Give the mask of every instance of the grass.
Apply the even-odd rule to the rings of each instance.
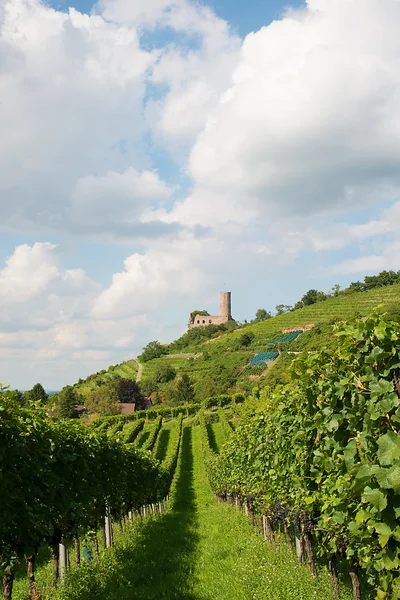
[[[171,435],[171,431],[176,425],[176,421],[172,420],[164,422],[158,436],[156,444],[153,453],[156,459],[163,461],[166,457],[168,453],[169,443]]]
[[[168,361],[180,374],[187,372],[194,382],[199,399],[235,388],[249,392],[251,388],[248,378],[251,373],[246,367],[250,360],[257,352],[264,351],[266,342],[281,333],[283,329],[302,327],[311,324],[322,326],[319,336],[305,333],[292,343],[285,346],[283,350],[310,350],[329,340],[328,322],[334,319],[347,319],[357,313],[364,315],[369,313],[375,306],[383,304],[386,310],[400,313],[400,284],[377,288],[366,292],[334,297],[310,306],[223,334],[209,342],[191,343],[175,352],[184,354],[189,353],[204,354],[207,358],[202,356],[196,359],[174,358],[166,356],[146,362],[143,366],[143,380],[152,379],[158,366]],[[94,387],[98,379],[107,382],[117,375],[131,379],[136,379],[138,364],[136,360],[128,360],[77,386],[77,391],[85,393]],[[254,340],[250,346],[238,348],[238,342],[243,333],[254,333]],[[210,379],[217,383],[218,391],[207,392],[202,385],[205,379]]]
[[[219,504],[211,491],[204,467],[199,426],[183,428],[182,444],[168,512],[142,521],[138,520],[127,532],[118,535],[114,546],[101,554],[99,561],[84,561],[79,569],[75,568],[68,574],[65,586],[45,597],[48,600],[157,600],[331,600],[330,576],[325,569],[321,570],[318,580],[313,580],[307,568],[299,565],[292,551],[282,542],[271,545],[264,541],[242,512],[227,504]],[[341,600],[349,600],[351,596],[346,591]]]
[[[156,425],[152,422],[146,422],[143,428],[136,441],[136,443],[138,447],[142,447],[150,435],[155,426]]]
[[[207,424],[207,430],[210,447],[214,452],[219,453],[220,450],[225,441],[221,424],[218,421],[217,423]]]
[[[258,352],[266,350],[266,342],[273,339],[285,329],[300,328],[313,324],[315,329],[301,335],[295,341],[282,345],[282,350],[298,351],[318,349],[322,345],[333,343],[329,323],[334,319],[347,319],[356,313],[367,314],[375,307],[381,304],[385,305],[385,310],[400,312],[400,284],[383,288],[379,288],[363,293],[357,293],[335,297],[319,303],[232,331],[210,341],[205,341],[179,349],[183,353],[195,352],[203,355],[196,359],[188,359],[163,357],[144,363],[143,380],[152,379],[158,366],[168,361],[177,370],[178,374],[188,373],[195,384],[195,389],[199,400],[214,394],[237,390],[249,393],[253,384],[248,377],[255,373],[246,366]],[[237,347],[244,332],[254,334],[254,339],[248,347]],[[214,389],[210,394],[204,385],[205,379],[214,382]],[[275,376],[271,376],[271,381],[260,379],[258,386],[275,384]],[[276,372],[285,365],[283,360]]]

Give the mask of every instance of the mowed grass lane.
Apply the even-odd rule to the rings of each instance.
[[[329,574],[324,570],[317,581],[313,580],[307,568],[298,566],[296,558],[283,542],[272,546],[265,542],[243,514],[230,505],[217,503],[208,483],[203,461],[199,426],[183,429],[182,446],[177,474],[171,495],[171,507],[167,513],[138,524],[129,534],[124,534],[110,550],[96,563],[90,563],[71,574],[65,587],[58,597],[64,600],[94,600],[100,597],[104,600],[322,600],[331,600],[332,596]],[[352,596],[346,593],[341,598],[347,600]]]

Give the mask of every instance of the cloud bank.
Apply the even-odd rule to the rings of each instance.
[[[400,95],[400,2],[393,0],[310,0],[302,10],[291,10],[242,40],[208,7],[186,0],[101,0],[88,16],[72,8],[67,12],[58,11],[37,0],[5,0],[0,7],[0,221],[3,232],[37,236],[37,240],[60,239],[59,243],[16,244],[3,254],[0,275],[0,346],[5,372],[15,383],[21,362],[36,366],[26,379],[29,385],[51,373],[51,385],[73,381],[76,375],[136,353],[149,339],[174,337],[184,329],[187,312],[194,304],[210,302],[222,286],[247,285],[266,293],[260,282],[280,270],[283,278],[306,260],[321,267],[304,273],[304,287],[315,287],[315,273],[345,278],[386,268],[400,268],[398,229],[400,166],[400,122],[398,114]],[[133,247],[117,271],[96,282],[79,262],[71,269],[65,268],[65,235],[78,245],[89,240]],[[271,301],[292,301],[271,290]]]

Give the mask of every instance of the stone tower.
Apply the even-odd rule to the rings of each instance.
[[[229,321],[232,318],[231,313],[231,292],[220,292],[220,316],[223,317],[227,317]]]
[[[213,324],[216,325],[220,325],[226,323],[232,319],[231,308],[231,292],[220,292],[220,314],[216,316],[206,315],[201,315],[199,314],[195,315],[191,314],[188,326],[189,328],[205,326]]]

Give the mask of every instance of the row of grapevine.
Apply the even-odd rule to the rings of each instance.
[[[126,415],[117,415],[99,418],[91,423],[91,426],[96,429],[100,428],[100,429],[105,430],[118,425],[122,428],[124,424],[141,419],[152,420],[157,419],[160,415],[164,418],[175,418],[182,414],[187,417],[194,415],[200,410],[201,406],[198,402],[191,404],[185,404],[174,407],[164,407],[162,406],[130,413]]]
[[[161,471],[163,475],[164,485],[164,490],[169,490],[174,476],[179,454],[182,435],[183,420],[183,416],[181,413],[176,420],[176,424],[171,433],[170,441],[169,441],[167,454],[161,466]]]
[[[371,316],[333,327],[338,342],[335,352],[323,350],[316,354],[302,355],[294,362],[294,382],[289,386],[276,390],[266,409],[244,419],[229,438],[220,455],[211,457],[211,450],[205,451],[210,482],[218,496],[237,500],[246,504],[254,522],[262,517],[263,529],[267,528],[270,536],[274,524],[295,532],[300,555],[306,550],[310,570],[316,575],[314,552],[329,563],[332,572],[334,598],[339,595],[336,565],[338,560],[348,561],[354,599],[361,599],[364,580],[366,589],[373,589],[376,599],[400,599],[400,437],[400,399],[395,387],[400,367],[400,328],[398,323],[386,320],[375,311]]]
[[[218,411],[219,422],[220,422],[223,433],[225,440],[229,438],[232,433],[233,429],[232,425],[228,419],[227,416],[226,410],[219,408]]]
[[[142,418],[127,424],[123,428],[121,434],[122,439],[124,443],[130,443],[134,442],[143,428],[146,421]]]
[[[243,394],[239,393],[231,394],[224,394],[217,396],[213,396],[203,400],[201,407],[203,408],[221,407],[234,404],[240,404],[244,402],[245,398]]]
[[[155,422],[152,430],[149,436],[144,443],[142,447],[143,450],[148,450],[152,451],[156,442],[159,433],[162,426],[162,415],[158,416]]]
[[[31,597],[36,597],[35,560],[40,546],[44,541],[52,548],[54,567],[53,586],[57,584],[59,573],[59,558],[60,543],[98,529],[104,526],[104,516],[115,521],[120,520],[134,508],[158,502],[167,495],[176,462],[175,456],[164,468],[148,453],[140,450],[133,444],[124,444],[119,438],[77,422],[49,419],[41,406],[35,405],[22,409],[11,392],[1,392],[0,397],[0,474],[0,566],[3,577],[3,592],[5,600],[11,600],[15,567],[21,559],[26,560]],[[179,448],[179,439],[175,444],[176,453]]]

